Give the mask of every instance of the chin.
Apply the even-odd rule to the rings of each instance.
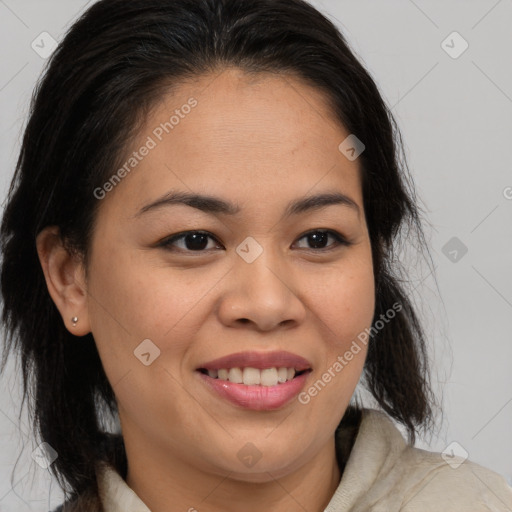
[[[254,455],[252,459],[241,450],[235,458],[224,459],[225,463],[221,465],[216,464],[219,472],[230,479],[242,482],[259,483],[271,482],[290,474],[297,470],[301,464],[293,458],[298,455],[296,450],[290,451],[290,460],[284,455],[271,450],[272,458],[267,457],[263,454],[257,454],[254,446],[246,452],[254,450]]]
[[[263,483],[272,482],[285,476],[292,473],[292,469],[288,467],[284,468],[283,469],[282,464],[273,464],[264,466],[245,470],[241,470],[238,468],[232,468],[232,471],[229,475],[229,479],[241,482],[254,483],[262,484]]]

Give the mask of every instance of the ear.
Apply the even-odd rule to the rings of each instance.
[[[85,279],[85,269],[81,260],[78,256],[70,253],[65,247],[61,238],[59,228],[55,226],[49,226],[39,233],[36,239],[36,246],[39,258],[44,274],[49,293],[60,313],[68,331],[77,336],[83,336],[91,332],[88,311],[88,297]],[[73,326],[73,317],[78,317],[78,322]]]

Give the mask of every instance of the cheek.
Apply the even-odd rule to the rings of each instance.
[[[371,325],[375,306],[373,273],[371,267],[359,265],[338,274],[322,287],[317,284],[314,300],[316,305],[315,313],[318,328],[322,332],[324,355],[321,366],[316,370],[314,378],[299,396],[299,402],[307,408],[309,421],[317,421],[323,424],[329,423],[332,429],[336,427],[348,406],[361,376],[367,352],[367,339],[364,335]]]
[[[334,408],[339,409],[341,404],[347,405],[362,373],[367,352],[368,332],[373,320],[375,305],[375,291],[373,270],[370,259],[361,256],[339,267],[338,272],[330,272],[328,279],[311,279],[309,289],[314,291],[310,295],[312,312],[324,342],[324,357],[317,376],[317,382],[305,392],[311,397],[322,396],[315,406],[327,409]],[[329,389],[323,393],[324,387]]]
[[[342,295],[339,313],[339,320],[344,332],[343,341],[346,341],[347,336],[352,340],[356,338],[362,331],[370,326],[373,318],[375,306],[375,296],[374,277],[372,272],[363,271],[361,272],[355,272],[346,283]]]
[[[197,312],[198,302],[220,278],[196,279],[197,273],[187,275],[169,268],[143,266],[141,261],[127,255],[128,251],[116,253],[112,251],[107,257],[99,257],[91,264],[90,299],[89,303],[92,330],[104,369],[113,388],[121,410],[142,422],[147,417],[159,417],[164,421],[178,414],[184,423],[192,413],[184,405],[185,400],[170,400],[184,395],[180,383],[180,363],[190,348],[194,333],[201,325]],[[144,365],[142,353],[149,353],[149,365]]]
[[[323,275],[310,275],[306,277],[305,289],[307,294],[307,302],[326,340],[331,340],[330,349],[340,351],[370,325],[373,319],[375,304],[375,293],[373,269],[370,263],[362,261],[352,265],[341,266],[335,271],[331,271]]]
[[[91,294],[99,300],[93,302],[93,314],[98,333],[106,328],[110,331],[119,332],[124,336],[128,331],[134,339],[154,338],[161,339],[165,335],[179,332],[188,322],[189,313],[197,307],[201,300],[221,277],[223,273],[216,271],[207,271],[196,268],[189,271],[174,269],[170,266],[148,264],[147,257],[142,253],[137,257],[129,257],[127,251],[118,255],[113,254],[107,258],[98,258],[94,271],[94,278],[91,282]]]

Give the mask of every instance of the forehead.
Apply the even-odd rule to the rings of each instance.
[[[306,84],[298,78],[288,74],[253,73],[248,74],[237,68],[228,68],[218,72],[204,75],[180,84],[158,102],[147,120],[145,131],[157,126],[159,122],[169,120],[175,111],[183,109],[186,103],[193,99],[198,103],[189,113],[180,116],[180,131],[176,123],[170,134],[180,137],[180,143],[188,141],[189,145],[194,143],[193,130],[201,129],[200,134],[203,143],[228,141],[232,143],[226,149],[240,150],[247,146],[253,148],[258,145],[276,146],[288,152],[291,146],[301,143],[320,144],[328,134],[337,138],[346,131],[335,118],[325,93]]]
[[[124,199],[140,204],[172,189],[180,189],[189,192],[207,192],[220,197],[237,197],[240,203],[259,200],[267,203],[271,196],[285,200],[314,191],[315,187],[352,193],[356,201],[360,200],[360,182],[358,161],[349,161],[337,148],[349,134],[335,118],[324,93],[291,76],[262,73],[249,75],[236,68],[228,68],[183,82],[161,97],[147,116],[145,123],[126,154],[126,161],[134,151],[149,147],[115,193],[123,191]]]

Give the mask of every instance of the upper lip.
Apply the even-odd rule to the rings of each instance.
[[[282,367],[293,368],[297,371],[301,371],[311,369],[311,363],[304,358],[295,354],[284,351],[263,352],[247,351],[228,355],[205,363],[200,365],[197,369],[216,370],[223,369],[252,367],[258,369],[263,369],[275,367],[278,368]]]

